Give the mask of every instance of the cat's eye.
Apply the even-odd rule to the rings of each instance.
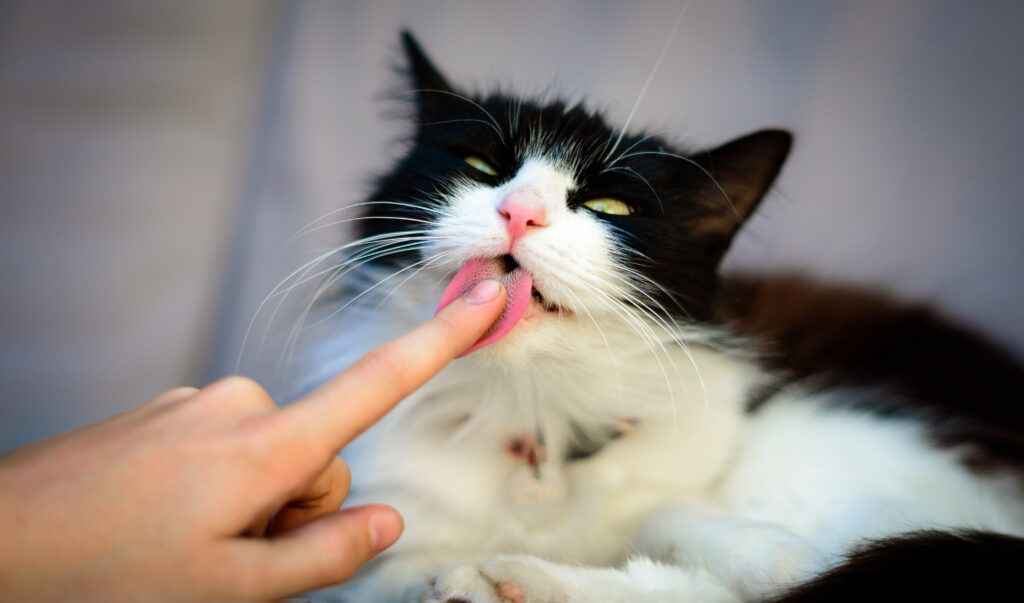
[[[488,163],[482,159],[476,156],[468,156],[463,160],[469,165],[475,169],[491,176],[497,175],[496,170]]]
[[[635,212],[633,207],[626,203],[620,200],[612,198],[599,198],[586,201],[582,205],[595,212],[610,215],[629,215]]]

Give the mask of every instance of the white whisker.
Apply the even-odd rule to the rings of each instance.
[[[284,245],[287,245],[306,234],[308,229],[314,226],[321,221],[341,212],[361,207],[377,205],[384,205],[404,207],[415,210],[419,212],[436,213],[436,209],[426,204],[422,205],[391,201],[372,200],[346,205],[328,212],[312,221],[301,228],[286,241]]]
[[[611,148],[605,155],[605,161],[613,154],[628,130],[633,118],[658,70],[673,40],[682,21],[684,15],[689,5],[689,0],[680,11],[666,41],[663,46],[655,63],[642,87],[640,92],[619,134]]]
[[[490,123],[487,124],[497,133],[503,144],[505,141],[504,136],[500,129],[500,125],[491,113],[478,103],[469,98],[451,91],[435,89],[415,89],[406,94],[415,94],[423,92],[442,94],[451,96],[468,103],[479,109],[482,112],[490,119]]]
[[[708,177],[725,199],[728,204],[738,215],[729,196],[715,177],[705,168],[697,162],[690,158],[678,154],[661,151],[638,151],[630,154],[621,156],[619,159],[628,159],[632,157],[649,155],[664,156],[681,160],[695,167]]]

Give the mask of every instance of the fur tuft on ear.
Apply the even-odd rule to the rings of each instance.
[[[418,108],[418,115],[420,123],[425,123],[439,119],[443,113],[446,106],[451,104],[457,93],[425,53],[418,42],[409,30],[402,30],[401,35],[402,44],[406,56],[408,72]]]
[[[750,217],[776,178],[792,146],[792,136],[788,131],[777,129],[765,129],[736,139],[706,153],[693,156],[694,160],[707,170],[714,180],[706,198],[710,206],[696,227],[709,236],[724,237],[726,246],[743,223]]]

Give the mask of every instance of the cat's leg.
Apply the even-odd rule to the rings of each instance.
[[[826,556],[809,542],[780,524],[752,520],[690,506],[679,506],[660,511],[646,520],[637,533],[633,543],[638,551],[662,563],[686,567],[704,567],[745,600],[759,600],[778,593],[795,584],[811,578],[826,567]]]
[[[612,603],[633,603],[639,601],[654,603],[684,603],[689,601],[704,603],[734,603],[743,600],[730,591],[713,575],[701,568],[685,568],[658,563],[646,558],[633,559],[623,569],[579,567],[549,562],[534,556],[516,555],[476,559],[452,565],[439,574],[424,592],[421,601],[433,603],[448,602],[493,603],[583,603],[597,601]]]

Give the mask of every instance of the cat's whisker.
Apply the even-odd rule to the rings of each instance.
[[[349,306],[388,280],[432,258],[428,258],[405,267],[382,279],[347,302],[326,316],[311,325],[304,327],[306,317],[316,303],[317,299],[339,279],[343,277],[344,273],[330,277],[310,298],[304,310],[300,315],[286,341],[285,348],[279,361],[279,368],[282,363],[290,363],[290,358],[301,332],[305,328],[313,328],[329,320],[344,310]]]
[[[577,302],[574,305],[584,312],[599,334],[607,350],[616,378],[619,404],[623,415],[625,411],[624,406],[624,395],[620,370],[617,360],[607,337],[596,319],[579,297],[567,289],[565,292]],[[559,312],[560,318],[562,310],[559,306]]]
[[[618,279],[625,285],[630,286],[630,290],[624,290],[613,285],[609,284],[616,294],[622,296],[635,305],[645,310],[649,317],[659,323],[661,327],[682,350],[687,357],[696,374],[704,397],[705,407],[709,404],[709,395],[703,375],[683,337],[683,331],[668,311],[654,298],[640,288],[634,287],[632,283],[616,274],[609,272],[609,276]],[[653,311],[646,303],[639,300],[629,292],[631,290],[638,291],[650,300],[660,310],[660,314]],[[643,281],[653,284],[667,294],[669,293],[654,281],[638,273],[632,272],[633,276],[642,277]],[[661,318],[662,314],[666,318]]]
[[[403,244],[411,242],[426,242],[442,240],[445,238],[437,235],[422,234],[430,231],[409,230],[397,233],[388,233],[386,237],[381,236],[369,237],[343,247],[364,246],[334,265],[328,271],[333,270],[364,259],[365,257],[378,251],[399,244]],[[267,296],[264,301],[280,295],[300,284],[311,269],[328,257],[342,250],[341,248],[336,248],[329,253],[323,255],[299,268],[272,290]],[[300,276],[286,289],[280,289],[286,282],[295,276],[296,272],[305,268],[305,272]]]
[[[664,379],[668,396],[668,400],[673,412],[673,421],[677,421],[676,408],[676,399],[672,385],[672,381],[661,358],[662,354],[676,371],[676,376],[685,387],[685,383],[679,374],[677,368],[671,361],[671,356],[663,344],[654,334],[653,330],[631,309],[614,298],[599,292],[601,301],[616,314],[623,318],[625,323],[633,329],[647,345]],[[657,354],[660,348],[661,355]]]
[[[335,281],[363,265],[387,256],[408,251],[413,251],[421,247],[422,240],[412,237],[405,237],[406,241],[398,240],[392,240],[385,243],[379,243],[366,249],[361,250],[351,257],[312,276],[306,276],[312,267],[303,274],[298,281],[286,289],[273,294],[280,297],[268,320],[257,351],[257,359],[260,357],[274,319],[286,300],[288,293],[300,286],[325,274],[333,274],[328,279]],[[269,297],[264,301],[269,301]]]
[[[661,328],[669,337],[672,342],[679,346],[687,357],[697,376],[700,387],[703,394],[705,410],[709,403],[707,387],[700,369],[682,337],[682,333],[675,321],[659,302],[641,290],[637,290],[653,302],[669,320],[663,318],[646,304],[638,299],[627,290],[622,289],[610,283],[603,282],[602,286],[611,289],[611,295],[605,293],[601,286],[592,288],[597,293],[617,303],[622,303],[613,296],[617,295],[624,298],[645,314]],[[686,382],[678,372],[678,368],[673,364],[676,374],[683,386],[687,388]],[[609,275],[621,281],[628,286],[632,284],[611,272]],[[666,357],[670,357],[667,351],[663,348]],[[670,325],[668,320],[673,321]]]
[[[274,297],[281,288],[298,275],[300,279],[318,264],[335,254],[366,243],[395,236],[391,233],[384,234],[367,237],[332,248],[302,265],[281,280],[260,303],[255,311],[246,329],[240,346],[238,358],[236,364],[236,372],[240,369],[243,354],[252,329],[263,307]]]
[[[464,122],[469,123],[478,123],[486,125],[494,129],[491,123],[485,120],[468,118],[464,118],[462,119],[454,119],[422,123],[421,126],[433,126]]]
[[[283,246],[285,246],[308,234],[308,230],[316,226],[319,222],[339,213],[362,207],[382,205],[405,207],[419,212],[424,210],[429,212],[433,209],[426,205],[422,206],[409,203],[379,200],[370,200],[346,205],[328,212],[310,222],[301,228],[286,241]]]
[[[422,247],[422,243],[434,241],[434,237],[403,237],[368,247],[329,268],[308,276],[304,276],[286,289],[274,293],[270,297],[281,296],[298,287],[325,274],[341,270],[350,266],[354,269],[362,265],[390,255],[416,250]]]
[[[590,271],[583,271],[573,276],[562,275],[564,279],[582,286],[595,295],[610,309],[624,319],[624,323],[634,329],[648,345],[664,377],[675,418],[675,397],[669,376],[658,354],[652,345],[657,345],[672,366],[678,380],[686,387],[685,383],[671,359],[671,355],[647,324],[632,310],[613,297],[604,292],[600,285],[596,286],[583,278]]]
[[[235,371],[240,369],[242,359],[252,328],[266,304],[275,297],[281,297],[268,320],[257,351],[257,359],[260,357],[275,316],[282,306],[288,293],[295,288],[311,279],[306,277],[317,265],[331,256],[354,247],[366,246],[339,264],[317,274],[318,275],[337,270],[339,266],[344,266],[380,249],[396,243],[417,240],[415,239],[429,240],[439,238],[434,235],[422,237],[411,236],[420,233],[429,233],[425,230],[418,231],[412,230],[396,234],[388,233],[366,237],[331,249],[307,262],[282,279],[260,303],[254,312],[243,336]],[[296,279],[290,285],[284,288],[292,279]]]
[[[426,263],[404,279],[389,292],[376,306],[374,312],[376,313],[387,300],[402,286],[411,279],[437,263],[437,261],[450,256],[457,251],[454,250],[443,252],[439,252],[430,257],[428,262]]]
[[[660,196],[647,179],[631,168],[624,166],[619,166],[621,167],[608,168],[602,171],[602,173],[610,171],[622,171],[631,175],[641,180],[651,191],[654,195],[657,201],[663,215],[664,215],[664,206],[661,200]]]
[[[605,155],[604,159],[606,160],[612,156],[628,130],[631,123],[648,89],[660,67],[676,35],[685,13],[689,5],[689,0],[687,0],[686,4],[682,7],[670,32],[646,80],[643,85],[633,106],[624,124],[620,130],[615,142]]]
[[[432,89],[425,89],[421,88],[410,91],[408,94],[432,93],[448,95],[468,103],[474,106],[487,116],[491,120],[488,124],[498,135],[503,144],[505,139],[498,122],[490,112],[486,110],[483,106],[471,99],[463,95],[448,90]]]
[[[634,157],[650,155],[670,157],[681,160],[695,167],[711,180],[714,185],[722,195],[730,208],[736,215],[742,217],[736,208],[728,194],[716,178],[703,166],[691,158],[677,154],[664,151],[637,151],[628,155],[624,155],[619,159],[628,159]]]
[[[661,320],[655,315],[649,312],[641,312],[640,316],[646,316],[654,322],[668,337],[670,342],[677,344],[687,357],[697,376],[703,396],[702,401],[703,412],[706,412],[709,405],[708,394],[700,370],[684,342],[679,339],[679,334],[673,331]],[[687,400],[691,399],[688,381],[682,377],[672,355],[668,351],[661,339],[656,337],[652,330],[648,336],[657,343],[668,360],[676,376],[683,388],[683,392]],[[676,399],[670,390],[669,401],[673,410],[673,417],[676,421]],[[629,307],[614,298],[609,298],[610,302],[621,305],[625,312]]]
[[[674,294],[670,292],[657,282],[636,270],[622,264],[618,269],[624,272],[629,276],[636,279],[642,283],[648,284],[667,296],[673,303],[688,319],[693,320],[693,317],[687,309],[682,304]],[[646,297],[658,305],[661,310],[667,315],[671,315],[665,308],[650,295],[644,292]]]
[[[389,220],[422,224],[431,225],[434,223],[428,220],[401,216],[359,216],[340,220],[332,221],[306,230],[301,236],[304,236],[316,231],[346,223],[373,220]]]
[[[455,253],[455,250],[441,252],[403,267],[381,279],[317,322],[308,327],[311,328],[323,323],[343,311],[349,306],[388,281],[397,276],[422,264],[435,261],[439,258],[446,257]]]
[[[624,156],[645,142],[668,134],[678,135],[686,132],[679,129],[668,129],[656,131],[641,138],[620,153],[618,157],[607,162],[606,168],[614,167],[617,162]]]

